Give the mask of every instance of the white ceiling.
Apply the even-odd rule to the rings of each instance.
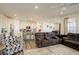
[[[13,17],[16,13],[16,16],[22,17],[20,16],[27,16],[25,17],[29,16],[28,17],[32,16],[36,16],[47,17],[55,17],[62,16],[70,14],[78,13],[79,11],[79,4],[75,3],[3,3],[5,4],[1,3],[0,4],[0,13],[8,16]],[[62,11],[64,12],[63,15],[60,15],[61,10]],[[34,6],[38,6],[38,9],[35,9]],[[64,10],[62,10],[63,7],[67,8]]]

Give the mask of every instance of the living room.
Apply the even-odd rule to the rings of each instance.
[[[79,26],[78,28],[79,22],[79,4],[77,3],[3,3],[1,4],[0,2],[0,47],[1,45],[0,50],[0,54],[3,55],[79,55]]]

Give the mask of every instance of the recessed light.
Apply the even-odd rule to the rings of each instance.
[[[33,7],[36,9],[39,7],[37,6]]]
[[[63,15],[63,11],[62,12],[61,10],[60,15]]]
[[[13,15],[16,17],[16,14]]]

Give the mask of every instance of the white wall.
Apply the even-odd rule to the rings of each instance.
[[[26,28],[26,26],[31,26],[31,28],[36,28],[37,29],[37,33],[40,28],[42,32],[51,32],[53,30],[57,30],[58,28],[58,24],[61,24],[62,26],[62,22],[60,18],[53,18],[49,19],[43,18],[38,19],[37,17],[37,21],[35,18],[32,18],[32,20],[28,19],[24,20],[22,19],[20,22],[20,28]],[[47,27],[48,24],[49,27]],[[51,27],[52,26],[52,28],[48,28]]]
[[[30,28],[37,28],[37,32],[39,28],[40,30],[40,24],[41,26],[42,32],[50,32],[50,31],[58,29],[58,25],[54,25],[57,24],[61,24],[61,33],[64,33],[64,31],[63,27],[64,29],[63,24],[63,19],[61,18],[49,18],[51,19],[47,18],[43,18],[39,17],[40,18],[34,18],[30,19],[30,16],[28,19],[24,20],[24,18],[19,17],[21,18],[18,17],[13,19],[9,19],[6,17],[2,15],[0,15],[0,31],[2,27],[3,28],[7,28],[8,31],[10,31],[9,27],[10,29],[10,24],[13,24],[14,26],[15,33],[16,35],[19,31],[19,29],[26,28],[27,25],[28,27],[28,25],[32,27]],[[51,25],[53,27],[51,29],[47,28],[47,24],[50,28]]]
[[[0,34],[1,32],[1,28],[6,28],[9,33],[10,29],[10,24],[13,24],[15,29],[14,29],[16,34],[16,31],[18,34],[19,30],[19,20],[15,19],[9,19],[6,17],[2,15],[0,15]]]

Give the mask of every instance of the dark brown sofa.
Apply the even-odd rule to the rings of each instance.
[[[46,33],[45,34],[45,39],[47,39],[49,43],[49,45],[53,45],[58,44],[60,40],[54,33],[50,32]]]
[[[50,32],[43,32],[39,33],[36,33],[35,35],[37,48],[38,47],[41,48],[39,47],[44,47],[58,44],[63,44],[69,47],[74,48],[74,49],[79,50],[79,34],[75,33],[69,33],[64,37],[61,39],[62,38],[58,37],[58,33],[56,36],[56,33]],[[59,36],[60,36],[60,35],[59,34]]]
[[[43,32],[39,33],[36,33],[35,35],[37,47],[46,47],[47,46],[59,44],[61,40],[59,37],[57,37],[55,33],[51,32]]]
[[[78,50],[79,50],[79,34],[75,33],[69,33],[68,32],[67,37],[63,37],[63,43],[61,44],[63,44],[70,47],[75,49]]]
[[[45,34],[42,32],[40,33],[35,33],[35,35],[36,43],[37,47],[43,47],[48,45],[48,41],[44,38]]]

